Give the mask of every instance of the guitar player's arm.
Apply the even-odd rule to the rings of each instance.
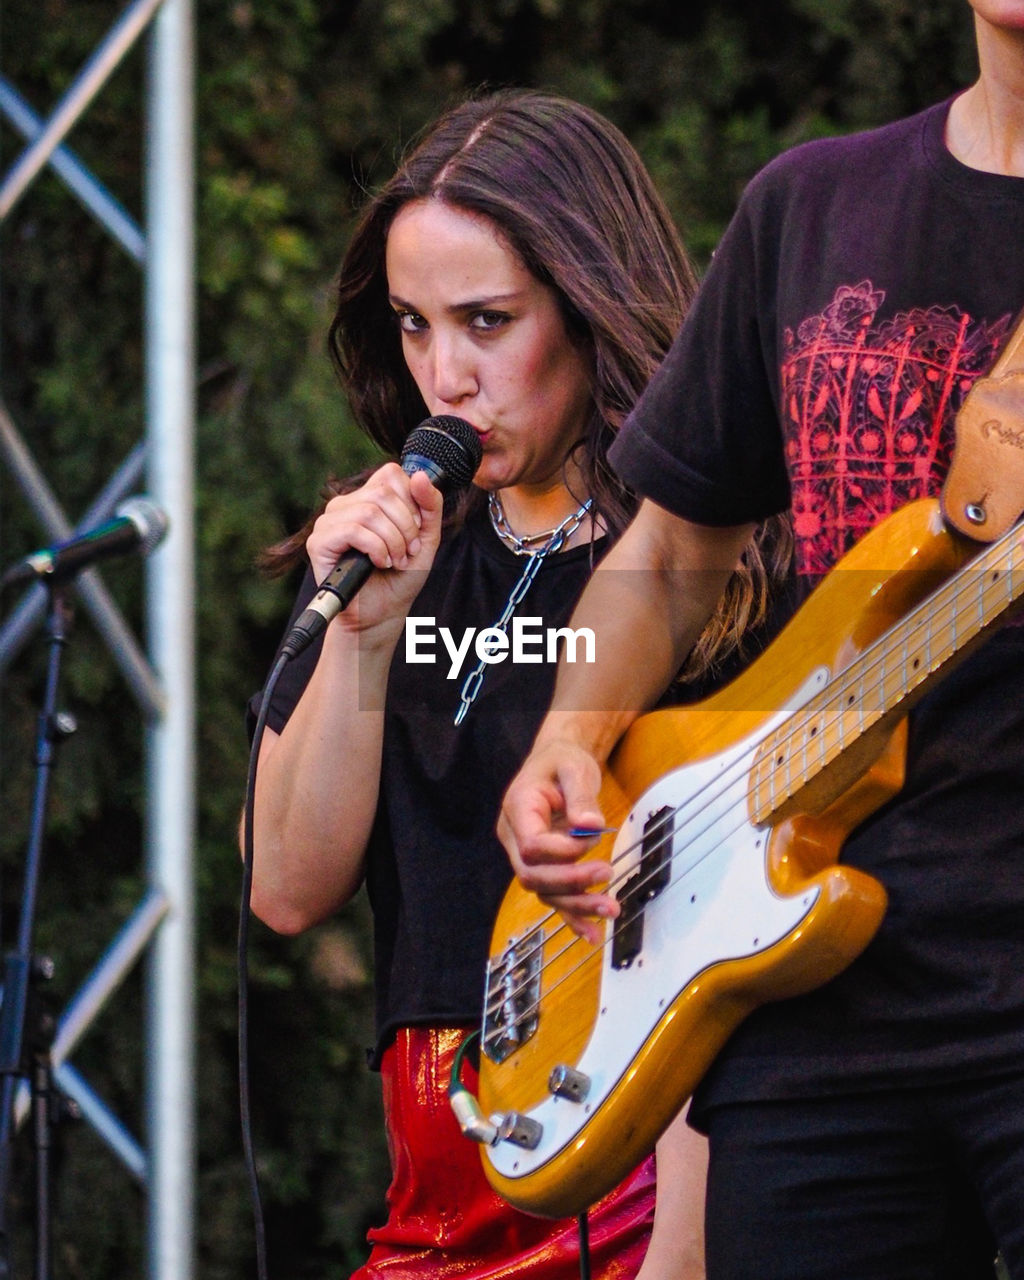
[[[594,916],[613,917],[619,909],[611,896],[585,890],[609,878],[607,864],[576,860],[588,845],[568,829],[601,827],[604,821],[597,802],[602,763],[635,717],[652,706],[668,686],[708,620],[752,532],[753,525],[713,528],[681,520],[647,499],[624,534],[592,576],[573,615],[571,626],[592,628],[597,643],[594,663],[561,663],[553,701],[529,755],[506,794],[497,829],[520,882],[558,910],[576,931],[596,941],[598,930]]]

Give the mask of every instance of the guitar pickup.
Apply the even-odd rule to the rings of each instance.
[[[499,1064],[535,1034],[539,1019],[540,973],[543,950],[541,932],[536,929],[524,939],[514,940],[500,954],[489,961],[486,978],[482,1038],[482,1049],[490,1060]]]
[[[611,962],[613,969],[628,969],[643,950],[644,912],[647,904],[664,891],[670,881],[671,871],[672,827],[674,812],[671,806],[665,806],[648,816],[644,826],[639,866],[620,888],[616,896],[622,910],[614,925]]]

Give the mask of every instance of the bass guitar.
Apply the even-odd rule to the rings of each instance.
[[[602,946],[584,941],[532,894],[513,882],[498,912],[487,969],[479,1096],[493,1133],[481,1150],[488,1181],[505,1200],[528,1212],[552,1218],[580,1213],[611,1189],[653,1148],[739,1022],[759,1004],[810,991],[838,974],[868,945],[887,907],[884,889],[874,878],[837,860],[847,834],[903,786],[907,711],[937,679],[975,647],[1024,591],[1024,522],[982,550],[945,524],[936,500],[923,500],[900,509],[855,546],[817,587],[776,640],[741,676],[702,703],[642,715],[623,737],[604,772],[600,803],[612,833],[603,837],[596,854],[611,863],[621,916],[607,923]]]

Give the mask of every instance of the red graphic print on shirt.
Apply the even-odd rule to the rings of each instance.
[[[916,309],[875,324],[885,294],[867,281],[839,288],[825,311],[786,331],[781,380],[787,453],[793,489],[793,515],[799,573],[820,576],[873,525],[909,500],[937,494],[951,458],[954,416],[973,382],[990,367],[1008,331],[1012,316],[992,324],[976,321],[955,307]]]

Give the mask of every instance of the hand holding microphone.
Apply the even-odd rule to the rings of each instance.
[[[435,487],[448,498],[467,488],[480,463],[482,451],[478,435],[470,424],[456,417],[444,415],[427,419],[410,433],[401,455],[402,470],[408,475],[421,471],[426,473]],[[333,570],[321,581],[316,595],[290,631],[282,648],[283,654],[293,658],[323,632],[329,622],[345,609],[376,568],[369,556],[363,551],[351,550],[341,556]]]

